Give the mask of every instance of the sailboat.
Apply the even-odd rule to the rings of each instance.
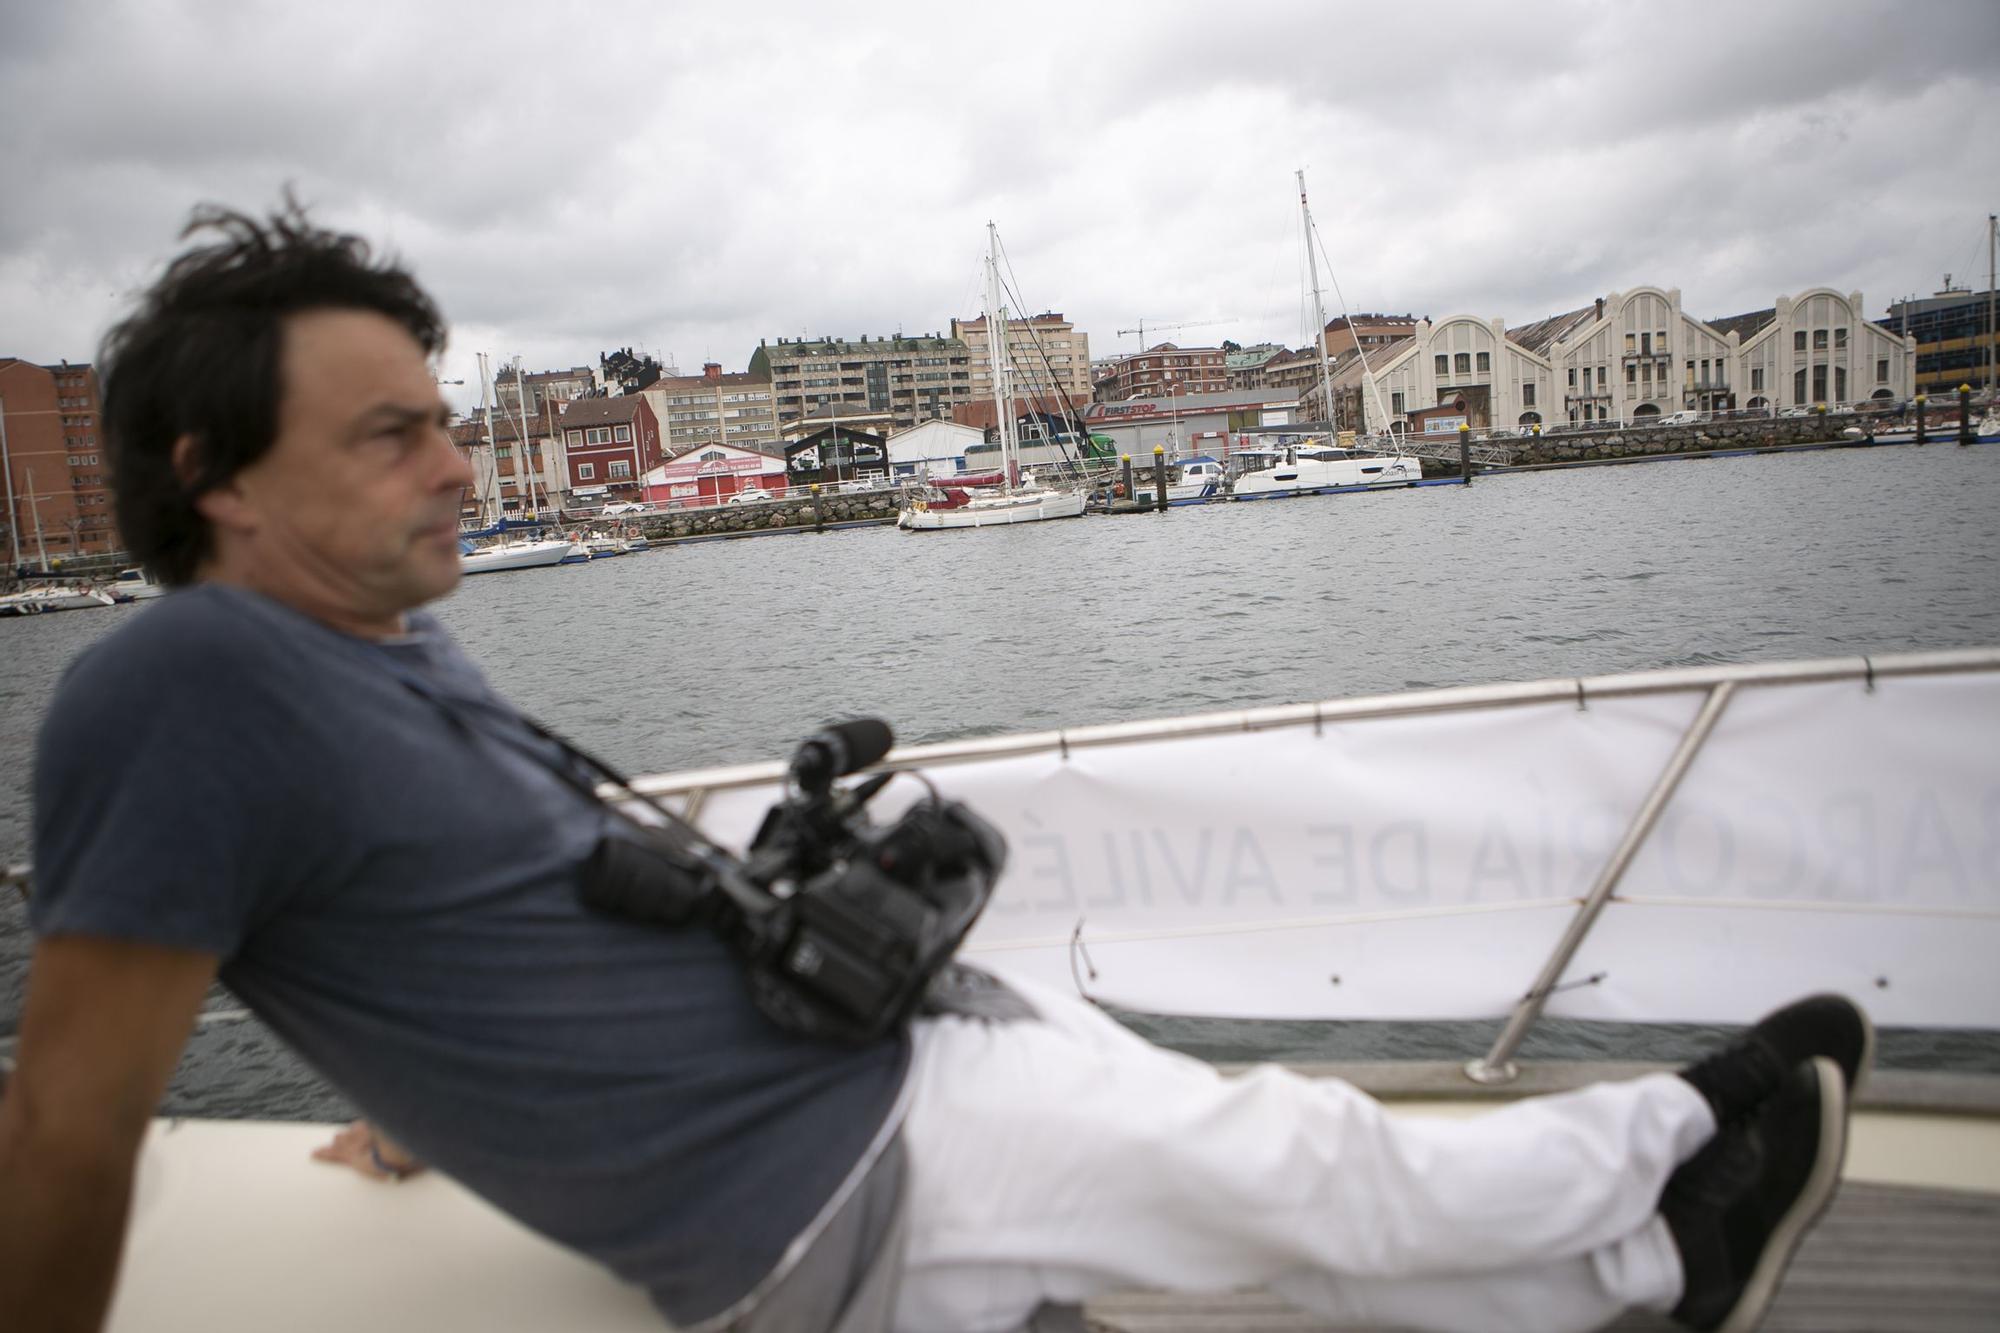
[[[948,482],[936,482],[911,492],[898,516],[898,527],[906,532],[996,526],[1082,516],[1087,496],[1081,489],[1055,489],[1034,481],[1032,474],[1018,476],[1018,442],[1011,387],[1012,368],[1007,339],[1007,314],[1000,295],[997,227],[989,220],[988,291],[988,354],[993,376],[1002,461],[1001,482],[995,493],[976,495],[967,487],[954,487]]]
[[[1392,445],[1394,453],[1384,454],[1341,446],[1332,431],[1333,399],[1330,364],[1324,344],[1326,321],[1319,283],[1313,224],[1302,170],[1296,173],[1313,300],[1315,345],[1318,355],[1323,401],[1328,420],[1328,434],[1324,443],[1268,451],[1234,481],[1232,492],[1237,499],[1255,499],[1361,486],[1409,484],[1421,479],[1421,462]]]
[[[479,487],[482,526],[479,535],[494,531],[498,540],[480,547],[468,538],[461,543],[461,572],[469,574],[551,566],[576,558],[589,559],[588,550],[566,538],[519,539],[508,536],[506,520],[498,515],[497,495],[498,491],[497,458],[492,432],[486,361],[484,353],[479,355],[482,419],[487,462],[491,470],[493,506],[488,508],[488,487]],[[525,455],[522,461],[531,500],[533,492],[532,470]],[[524,451],[528,448],[524,414],[521,440]]]

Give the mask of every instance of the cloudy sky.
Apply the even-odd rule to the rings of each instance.
[[[1534,319],[1643,282],[1679,286],[1690,313],[1732,315],[1817,283],[1862,290],[1873,314],[1901,293],[1930,293],[1946,271],[1984,288],[1986,215],[2000,206],[2000,5],[1987,0],[1886,3],[1280,3],[836,4],[286,3],[73,0],[13,8],[0,57],[0,355],[84,359],[129,295],[159,267],[196,202],[262,208],[290,181],[324,221],[381,239],[413,264],[455,324],[444,374],[469,379],[476,350],[550,367],[590,363],[607,347],[639,346],[694,373],[706,358],[741,370],[761,337],[925,332],[978,312],[985,221],[997,221],[1025,303],[1064,311],[1090,334],[1093,355],[1136,348],[1133,325],[1208,320],[1181,341],[1304,341],[1303,256],[1293,172],[1303,167],[1334,277],[1349,309]]]

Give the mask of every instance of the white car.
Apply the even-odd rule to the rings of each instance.
[[[748,488],[737,492],[729,497],[727,503],[733,504],[757,502],[773,499],[772,493],[759,488]]]
[[[1690,425],[1699,423],[1702,419],[1702,412],[1691,410],[1683,410],[1661,417],[1656,424],[1663,426]]]

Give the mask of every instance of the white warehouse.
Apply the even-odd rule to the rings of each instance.
[[[1345,424],[1370,432],[1408,428],[1410,411],[1460,401],[1475,427],[1522,427],[1629,421],[1682,411],[1768,410],[1907,398],[1914,382],[1915,343],[1867,321],[1861,293],[1821,288],[1779,298],[1769,309],[1705,323],[1683,312],[1679,289],[1643,287],[1607,295],[1593,305],[1509,330],[1502,320],[1462,315],[1417,322],[1415,336],[1392,345],[1354,381],[1360,393],[1334,393]],[[1317,385],[1310,393],[1306,415],[1324,417]]]

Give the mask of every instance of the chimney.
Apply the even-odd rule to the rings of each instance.
[[[712,384],[719,383],[722,371],[720,363],[708,362],[703,365],[703,379]]]
[[[1595,300],[1596,317],[1600,319],[1604,316],[1606,303],[1604,298],[1600,297]]]

